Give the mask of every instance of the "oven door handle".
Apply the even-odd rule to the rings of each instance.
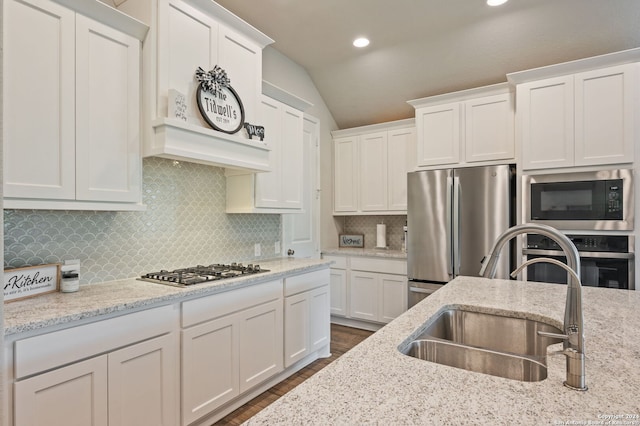
[[[578,252],[580,257],[580,258],[611,259],[616,259],[631,260],[635,258],[634,253],[601,252]],[[565,256],[564,252],[560,251],[553,250],[533,249],[523,249],[523,255],[531,255],[554,256],[558,256],[563,257]]]

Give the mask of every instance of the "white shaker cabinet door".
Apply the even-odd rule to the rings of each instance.
[[[309,304],[309,321],[310,327],[309,331],[310,345],[310,351],[313,352],[329,344],[331,339],[330,326],[330,289],[329,285],[325,285],[308,292]]]
[[[360,138],[360,164],[359,171],[360,207],[362,211],[382,211],[387,210],[387,194],[386,190],[388,181],[387,176],[387,132],[378,132],[362,135]]]
[[[357,198],[358,190],[358,173],[359,168],[358,153],[358,137],[334,139],[334,212],[354,212],[358,210],[358,202]]]
[[[393,211],[407,211],[407,173],[415,168],[416,164],[415,156],[416,144],[416,132],[415,127],[388,131],[387,160],[387,173],[388,177],[387,184],[387,209]]]
[[[26,379],[15,383],[14,388],[14,424],[22,426],[84,426],[88,425],[97,426],[108,426],[107,401],[107,356],[104,355],[80,362]]]
[[[310,320],[310,301],[306,292],[293,295],[285,298],[285,308],[284,313],[285,317],[284,330],[284,366],[288,367],[292,365],[303,358],[311,352],[309,344],[310,340],[309,334]]]
[[[513,109],[513,96],[509,93],[484,97],[465,102],[465,162],[491,161],[496,160],[510,160],[514,158],[515,152]]]
[[[330,314],[345,317],[348,315],[347,297],[347,274],[346,270],[336,269],[330,269]]]
[[[441,105],[419,108],[416,111],[416,125],[418,137],[418,166],[428,166],[435,165],[456,164],[460,162],[461,127],[461,107],[460,103],[450,103]]]
[[[581,73],[574,75],[575,89],[575,165],[592,165],[633,162],[634,156],[634,142],[637,137],[634,130],[638,116],[636,106],[638,95],[638,64],[629,64]]]
[[[516,99],[519,122],[519,135],[521,140],[523,168],[528,169],[563,167],[569,167],[573,165],[574,159],[574,101],[573,76],[564,76],[517,85]]]
[[[350,317],[353,318],[371,321],[378,321],[379,315],[379,276],[375,273],[356,271],[350,272]]]
[[[179,389],[177,352],[178,344],[175,334],[167,334],[108,354],[109,382],[109,426],[124,426],[145,425],[172,426],[178,424]]]
[[[188,328],[182,332],[182,424],[189,424],[239,395],[239,327],[237,321],[237,315],[229,315],[221,318]]]
[[[239,317],[239,369],[240,393],[244,392],[283,370],[283,303],[280,299],[275,301],[263,304],[240,312]]]
[[[259,116],[258,111],[262,89],[262,47],[256,43],[225,26],[220,25],[219,34],[219,65],[227,72],[231,85],[240,97],[244,108],[246,122],[255,123]]]
[[[140,44],[139,40],[78,14],[76,23],[76,200],[85,201],[139,202],[141,194],[141,162],[139,106],[140,56]]]
[[[408,296],[408,288],[406,276],[383,274],[379,275],[381,289],[380,306],[379,305],[380,316],[379,320],[387,324],[407,310]]]
[[[195,72],[198,67],[202,67],[206,71],[211,70],[218,62],[218,40],[219,26],[216,21],[181,0],[158,1],[158,41],[157,63],[147,71],[154,77],[157,71],[157,87],[149,88],[153,81],[153,77],[144,82],[147,86],[147,92],[152,96],[157,94],[157,98],[147,100],[151,106],[149,120],[168,116],[168,89],[174,89],[186,96],[189,119],[205,127],[209,127],[199,114],[196,98],[196,90],[199,83],[194,77]]]
[[[3,7],[3,87],[4,117],[3,122],[4,196],[66,200],[73,200],[75,196],[75,100],[73,95],[75,86],[75,12],[49,0],[5,0]]]
[[[303,112],[291,107],[287,105],[283,105],[282,118],[281,163],[281,207],[289,209],[302,209],[303,167],[306,167],[303,146]]]
[[[256,207],[265,208],[280,208],[281,200],[282,162],[282,103],[263,95],[261,103],[262,123],[264,123],[265,131],[264,141],[270,147],[269,158],[269,164],[272,171],[261,173],[255,173],[255,203]]]

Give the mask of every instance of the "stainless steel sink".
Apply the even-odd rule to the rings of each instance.
[[[428,361],[481,373],[523,381],[539,381],[547,378],[546,357],[547,345],[561,342],[560,339],[537,335],[538,331],[561,333],[559,329],[546,323],[529,319],[476,312],[462,309],[448,309],[438,314],[418,337],[406,345],[402,351],[406,355]]]

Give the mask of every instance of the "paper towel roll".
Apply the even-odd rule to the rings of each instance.
[[[376,247],[379,248],[386,248],[386,225],[384,224],[378,224],[377,227],[377,237],[376,241],[377,241]]]

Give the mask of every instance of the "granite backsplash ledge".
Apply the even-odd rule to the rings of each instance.
[[[281,215],[257,214],[225,214],[226,184],[223,168],[174,161],[152,157],[143,160],[143,202],[148,208],[143,212],[4,210],[4,250],[5,268],[59,262],[78,258],[81,262],[81,284],[94,283],[134,277],[153,270],[172,269],[197,264],[267,259],[275,257],[274,244],[281,237]],[[255,242],[262,245],[262,256],[257,258],[253,256]]]

